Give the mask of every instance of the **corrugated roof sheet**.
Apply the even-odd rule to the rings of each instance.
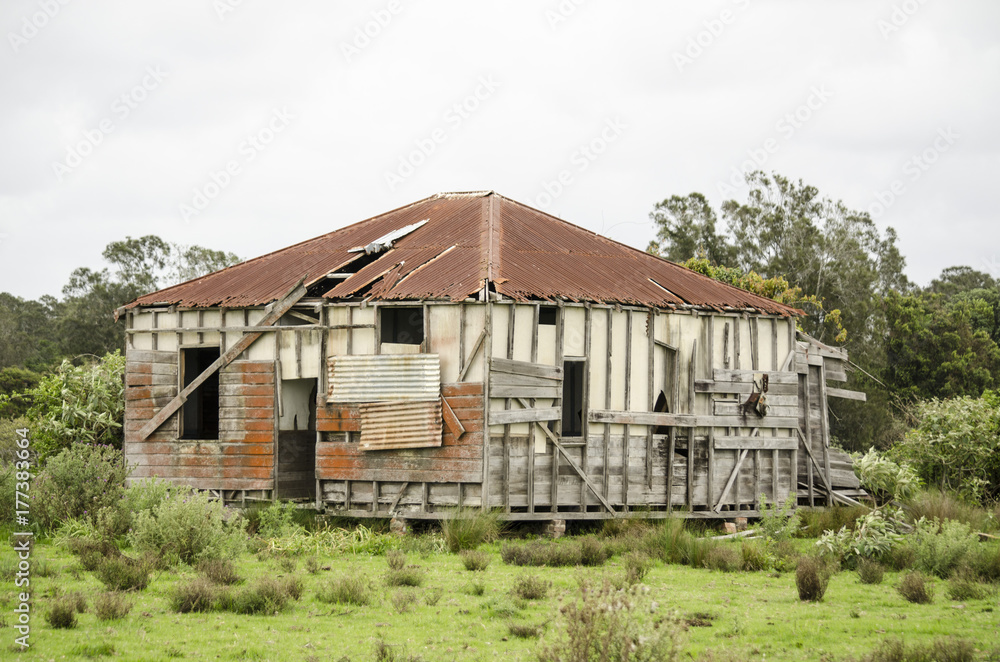
[[[236,307],[259,306],[276,300],[300,279],[324,288],[323,295],[332,299],[362,296],[378,300],[464,299],[479,292],[487,279],[498,293],[515,300],[564,300],[674,308],[691,306],[716,310],[739,309],[788,316],[802,312],[698,274],[678,265],[617,242],[490,191],[439,194],[336,231],[134,300],[129,306],[167,304],[191,307]],[[372,256],[350,252],[394,231],[426,219],[427,223],[393,242],[392,247]],[[322,279],[331,271],[352,272],[350,277],[325,284]]]
[[[333,356],[329,358],[329,381],[330,391],[327,401],[345,403],[436,399],[440,393],[440,360],[437,354],[397,354],[393,355],[351,355]]]
[[[434,401],[367,403],[359,405],[361,428],[359,447],[363,450],[380,450],[434,447],[442,446],[442,409],[440,399]]]

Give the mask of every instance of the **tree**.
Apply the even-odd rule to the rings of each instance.
[[[705,197],[699,193],[692,193],[685,197],[675,195],[656,204],[650,217],[657,227],[657,240],[651,241],[646,251],[676,262],[682,262],[695,256],[702,256],[714,265],[723,265],[732,264],[735,257],[733,247],[729,245],[725,237],[716,232],[716,214]]]
[[[57,363],[60,355],[58,336],[55,327],[55,320],[61,312],[61,305],[52,297],[47,296],[38,301],[28,300],[3,292],[0,296],[0,368],[16,366],[24,367],[36,371],[42,371]]]

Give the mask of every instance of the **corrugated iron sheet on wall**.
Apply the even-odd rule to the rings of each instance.
[[[442,415],[441,400],[431,401],[403,401],[360,404],[361,434],[359,447],[363,450],[382,450],[433,447],[439,447],[442,443]]]
[[[397,355],[366,355],[334,356],[329,359],[329,381],[330,391],[327,402],[347,403],[428,400],[438,399],[440,393],[440,357],[436,354],[401,354]]]

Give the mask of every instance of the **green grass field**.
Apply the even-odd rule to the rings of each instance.
[[[579,594],[578,579],[622,576],[624,561],[619,555],[597,568],[524,568],[505,565],[500,558],[500,542],[482,547],[492,558],[485,572],[467,572],[459,556],[442,551],[409,552],[406,562],[426,573],[421,587],[388,587],[384,581],[388,568],[386,556],[344,554],[315,557],[320,568],[314,575],[307,571],[307,556],[264,558],[245,553],[236,563],[240,575],[249,580],[261,576],[299,576],[305,585],[302,597],[277,614],[248,616],[224,612],[177,614],[170,609],[170,594],[177,584],[197,576],[188,565],[157,573],[147,589],[130,597],[135,602],[130,614],[119,621],[98,622],[92,607],[94,597],[105,587],[71,555],[50,542],[40,542],[33,551],[31,646],[26,652],[14,645],[16,590],[13,583],[14,554],[7,544],[0,553],[4,577],[0,621],[0,658],[26,660],[126,659],[130,660],[373,660],[377,642],[382,639],[399,660],[419,657],[425,660],[533,659],[540,640],[511,636],[509,624],[545,625],[543,638],[552,637],[559,626],[559,607]],[[675,611],[683,622],[685,659],[842,660],[866,654],[887,637],[901,637],[911,645],[949,635],[972,640],[981,651],[992,650],[1000,640],[1000,606],[995,586],[989,598],[958,603],[947,598],[946,582],[934,579],[935,597],[929,605],[907,603],[895,590],[901,575],[889,572],[881,585],[861,585],[856,572],[842,571],[832,577],[823,603],[799,602],[793,573],[741,572],[725,573],[656,562],[641,583],[646,587],[638,616],[647,621]],[[369,579],[375,591],[375,603],[367,606],[331,605],[316,600],[316,589],[323,583],[348,573]],[[43,616],[55,597],[76,592],[89,602],[74,629],[53,629]],[[523,601],[510,595],[516,580],[530,574],[552,583],[544,600]],[[414,547],[442,549],[439,536]],[[815,541],[801,540],[795,542],[805,551]]]

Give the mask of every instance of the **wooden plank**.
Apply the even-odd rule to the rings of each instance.
[[[796,436],[784,437],[738,436],[716,436],[714,440],[714,448],[718,450],[740,449],[763,450],[792,450],[798,447],[799,441]]]
[[[754,371],[759,370],[759,333],[758,318],[755,317],[751,317],[749,326],[751,339],[751,366]]]
[[[534,408],[530,409],[496,410],[490,412],[489,425],[501,425],[545,421],[555,421],[561,418],[561,408]]]
[[[768,410],[767,416],[761,417],[754,412],[747,413],[746,420],[750,425],[761,425],[766,427],[768,421],[772,416],[783,417],[798,417],[798,405],[786,405],[772,404],[769,397],[767,398]],[[719,416],[743,416],[742,402],[732,401],[721,401],[717,400],[713,402],[713,414]]]
[[[583,391],[585,395],[583,402],[582,434],[586,444],[590,440],[589,431],[590,423],[589,419],[590,395],[590,363],[592,339],[592,308],[590,303],[585,303],[585,355],[587,359],[587,368],[584,374],[584,380]],[[584,510],[587,503],[587,485],[581,481],[580,488],[580,505]],[[581,467],[584,475],[589,475],[589,467],[588,454],[585,450],[582,454]]]
[[[652,309],[647,314],[647,390],[648,406],[651,411],[655,405],[654,387],[654,359],[655,345],[654,341],[655,327],[655,317]],[[647,429],[645,457],[644,455],[647,489],[652,489],[653,483],[653,468],[652,464],[653,444],[653,429],[650,425]]]
[[[730,325],[727,321],[724,325],[723,334],[723,365],[725,369],[730,369],[730,356],[729,343]],[[714,370],[714,364],[712,367]]]
[[[626,412],[631,409],[631,387],[632,327],[632,312],[629,308],[626,312],[626,345],[625,368],[625,395],[624,404]],[[624,429],[624,441],[622,451],[623,462],[622,471],[622,502],[626,511],[628,510],[629,462],[629,446],[628,442],[630,434],[629,426],[626,422]]]
[[[820,367],[820,377],[818,382],[821,411],[822,450],[823,454],[824,467],[826,474],[826,483],[829,489],[831,485],[830,462],[830,455],[829,450],[830,444],[829,423],[828,404],[826,394],[826,384],[827,376],[825,364]],[[833,505],[828,497],[828,505]],[[832,487],[829,491],[832,493]]]
[[[708,435],[708,462],[707,485],[707,502],[709,509],[714,508],[714,482],[715,460],[714,455],[716,439],[714,432],[715,428],[709,428]]]
[[[598,423],[616,423],[620,424],[688,427],[752,427],[761,423],[748,416],[745,420],[739,416],[723,416],[678,414],[654,412],[632,412],[616,410],[590,410],[590,421]],[[765,428],[793,429],[798,427],[798,419],[790,417],[767,417]]]
[[[449,402],[445,397],[441,397],[443,423],[448,430],[454,437],[459,438],[467,431],[456,415]]]
[[[490,361],[490,368],[491,372],[498,372],[509,373],[519,375],[527,375],[561,382],[563,378],[563,371],[561,367],[550,366],[541,364],[498,358],[492,358]]]
[[[561,301],[557,305],[556,326],[555,332],[556,338],[555,359],[558,366],[563,367],[565,356],[564,348],[565,334],[565,309]],[[550,490],[550,504],[558,504],[558,487],[559,453],[553,450],[551,465]],[[536,305],[532,333],[533,339],[537,338],[538,328],[538,309]],[[563,405],[561,391],[552,402],[561,409]],[[559,436],[563,434],[561,417],[555,424]],[[532,363],[537,363],[537,345],[533,345]],[[533,443],[534,430],[532,428],[529,443]],[[532,398],[529,404],[534,408],[535,402]]]
[[[748,454],[748,450],[744,449],[740,453],[738,457],[733,470],[721,494],[718,502],[714,509],[715,512],[720,512],[724,504],[729,492],[737,478],[743,462]]]
[[[467,375],[473,364],[476,355],[483,344],[488,334],[486,328],[484,328],[473,347],[473,348],[460,373],[459,382],[464,382]]]
[[[686,484],[687,490],[687,495],[686,499],[689,512],[693,510],[694,476],[694,460],[695,430],[693,429],[688,431],[687,476]],[[698,338],[693,339],[691,359],[689,363],[688,378],[688,386],[689,410],[691,414],[695,414],[695,394],[694,385],[696,374],[696,364],[697,358]]]
[[[559,399],[561,395],[561,386],[542,387],[538,386],[520,386],[498,385],[494,382],[490,388],[492,398],[515,398],[519,397],[528,398],[540,398]]]
[[[849,390],[829,387],[826,388],[827,396],[864,402],[867,400],[867,395],[863,392]]]
[[[843,370],[832,370],[826,369],[825,379],[840,382],[846,382],[848,378],[846,372]]]
[[[739,370],[741,366],[740,359],[741,353],[740,330],[741,326],[739,317],[734,319],[734,352],[733,356],[734,360],[733,367],[735,370]]]
[[[713,377],[715,382],[719,382],[752,383],[756,375],[767,374],[769,379],[769,384],[791,384],[793,385],[798,383],[798,374],[791,372],[781,372],[753,370],[729,370],[716,368],[713,372]]]
[[[214,373],[234,360],[255,341],[260,337],[261,333],[250,333],[242,336],[236,343],[192,381],[166,406],[158,412],[138,434],[136,441],[142,441],[155,431],[164,421],[181,408],[188,396],[192,393]],[[307,291],[301,280],[286,295],[270,307],[270,311],[261,321],[262,326],[273,325],[293,305],[304,296]]]
[[[669,351],[673,352],[677,352],[677,348],[674,346],[664,341],[657,339],[654,340],[655,345],[663,348]]]
[[[521,374],[496,372],[494,370],[491,374],[491,383],[494,388],[501,386],[526,387],[531,387],[553,389],[557,389],[561,388],[561,381]]]
[[[712,380],[701,380],[695,379],[695,392],[700,393],[727,394],[748,395],[754,390],[752,382],[719,382]],[[798,396],[798,387],[794,384],[779,384],[769,383],[768,396]]]
[[[613,318],[611,308],[605,310],[607,319],[606,342],[605,352],[606,358],[605,387],[605,397],[604,401],[605,407],[611,407],[612,383],[612,372],[613,366],[612,345]],[[610,425],[605,425],[603,436],[603,486],[604,494],[608,494],[610,489]],[[588,418],[593,420],[593,412],[589,412]]]

